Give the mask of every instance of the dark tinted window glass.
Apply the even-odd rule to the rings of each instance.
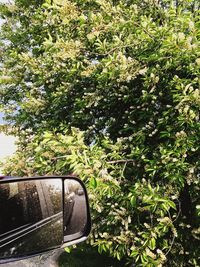
[[[32,253],[55,247],[61,244],[63,240],[63,226],[62,181],[61,179],[47,179],[43,180],[35,180],[15,182],[0,184],[0,257],[20,256],[20,255]]]

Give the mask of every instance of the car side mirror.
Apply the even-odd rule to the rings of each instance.
[[[55,176],[49,177],[13,178],[5,178],[0,181],[0,263],[3,263],[29,257],[55,248],[64,247],[84,241],[88,236],[91,229],[91,223],[88,200],[86,189],[84,185],[78,178],[70,176],[61,177]]]

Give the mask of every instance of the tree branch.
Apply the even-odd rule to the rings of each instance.
[[[135,161],[136,160],[128,159],[123,159],[121,160],[116,160],[108,161],[105,163],[112,164],[118,164],[123,163],[121,164],[126,163],[134,163]],[[56,160],[65,158],[68,156],[60,156],[52,158],[52,160]]]
[[[136,160],[129,159],[126,159],[122,160],[117,160],[109,161],[106,163],[112,164],[125,163],[129,163],[130,162],[134,163],[135,161]]]

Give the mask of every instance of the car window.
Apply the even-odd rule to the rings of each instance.
[[[26,225],[35,223],[44,219],[52,216],[57,213],[61,212],[61,199],[60,188],[52,183],[47,185],[44,181],[29,181],[18,183],[0,184],[0,209],[1,213],[0,222],[0,235]]]

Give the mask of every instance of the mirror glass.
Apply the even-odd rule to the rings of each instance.
[[[24,256],[51,249],[61,245],[63,241],[63,208],[62,179],[57,178],[47,179],[13,182],[5,183],[0,183],[0,259],[7,258]]]
[[[86,194],[84,189],[80,183],[78,181],[74,180],[65,180],[64,183],[65,196],[64,197],[64,240],[65,242],[71,240],[82,237],[85,233],[88,221],[87,207]]]

